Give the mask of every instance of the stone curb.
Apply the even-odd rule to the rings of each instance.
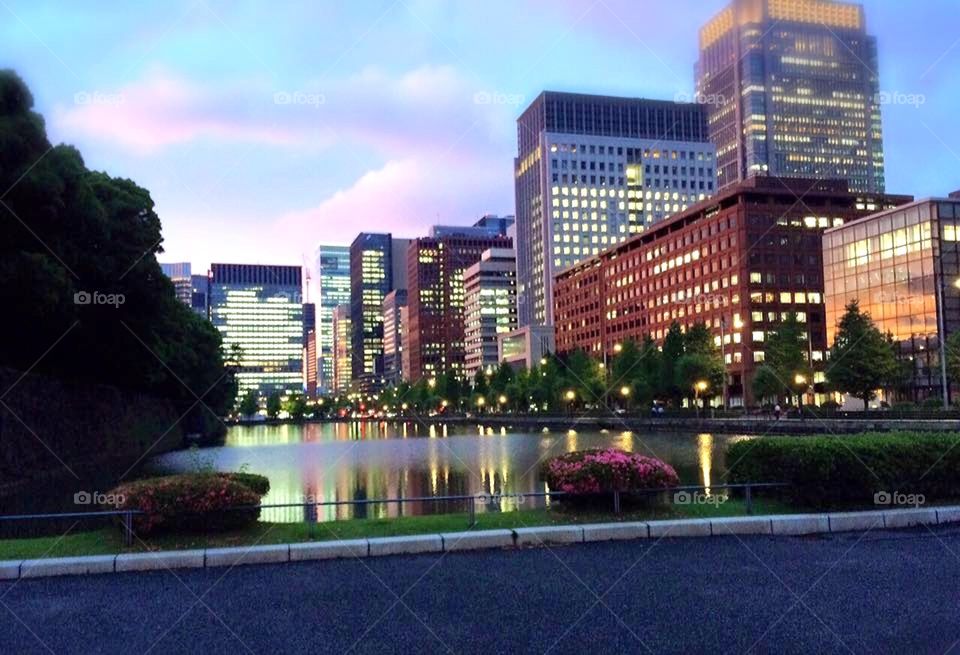
[[[0,581],[68,575],[138,571],[153,571],[180,568],[212,568],[243,564],[297,562],[341,558],[353,558],[401,554],[427,554],[489,549],[634,539],[752,535],[792,536],[913,527],[921,525],[944,525],[960,522],[960,506],[835,513],[757,516],[668,520],[518,528],[333,541],[236,547],[39,559],[0,561]]]

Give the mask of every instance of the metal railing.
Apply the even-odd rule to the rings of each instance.
[[[689,485],[644,489],[628,492],[615,491],[592,494],[570,494],[560,491],[414,497],[363,499],[233,506],[216,510],[225,512],[293,508],[304,508],[311,537],[317,522],[317,508],[328,506],[363,506],[386,504],[466,502],[469,529],[477,525],[477,501],[492,504],[508,498],[521,502],[529,498],[547,498],[574,496],[581,498],[612,499],[613,514],[622,514],[622,498],[694,491],[711,492],[715,490],[743,490],[746,515],[753,515],[753,491],[789,487],[789,483],[766,482],[710,485]],[[120,517],[125,547],[132,546],[135,538],[134,517],[148,514],[144,511],[133,509],[84,512],[29,514],[0,516],[0,523],[22,521],[90,520],[95,518]],[[209,515],[211,512],[199,513],[195,515]]]

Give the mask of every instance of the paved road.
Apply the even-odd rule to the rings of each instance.
[[[0,584],[0,653],[248,653],[393,652],[554,653],[649,652],[662,653],[933,653],[960,652],[960,529],[919,530],[797,538],[736,537],[608,543],[525,550],[397,557],[185,571],[56,578]]]

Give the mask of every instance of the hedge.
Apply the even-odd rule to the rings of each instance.
[[[760,482],[784,482],[792,486],[784,493],[798,504],[813,507],[826,507],[844,504],[873,504],[877,492],[923,494],[926,500],[960,498],[960,433],[899,433],[869,433],[847,436],[793,437],[768,437],[739,441],[729,445],[726,455],[731,483]]]
[[[134,530],[142,536],[161,531],[223,531],[245,527],[257,521],[260,514],[259,504],[262,494],[251,486],[263,489],[265,477],[248,474],[193,473],[138,480],[116,486],[105,496],[111,500],[110,510],[136,509],[144,513],[134,517]],[[229,508],[246,507],[240,510]]]

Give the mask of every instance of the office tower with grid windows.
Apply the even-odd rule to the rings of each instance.
[[[316,333],[318,364],[318,387],[321,393],[334,389],[333,380],[333,343],[334,339],[333,328],[333,313],[336,307],[344,304],[349,305],[351,297],[350,250],[349,246],[321,245],[316,250],[316,270],[319,287],[319,297],[317,305],[317,324]]]
[[[396,289],[387,294],[383,303],[384,350],[383,354],[384,366],[384,377],[388,384],[397,384],[403,377],[403,356],[404,334],[403,314],[407,304],[407,289]]]
[[[340,305],[333,310],[333,376],[331,390],[337,393],[343,393],[350,390],[352,383],[352,359],[351,355],[352,345],[351,305]]]
[[[885,189],[876,38],[867,34],[863,6],[829,0],[734,0],[700,29],[696,77],[697,99],[707,109],[710,137],[717,149],[718,187],[725,188],[756,174],[785,177],[846,179],[852,192],[877,193]]]
[[[360,233],[350,246],[350,268],[351,290],[350,298],[352,339],[352,382],[363,390],[377,390],[385,384],[384,371],[384,356],[383,300],[393,289],[407,289],[406,252],[411,240],[394,238],[390,233]]]
[[[478,236],[468,227],[464,234],[445,233],[413,240],[408,251],[408,321],[407,348],[410,366],[404,373],[405,379],[413,381],[447,372],[463,375],[465,359],[464,335],[464,271],[480,260],[483,252],[489,249],[512,249],[512,239],[505,236]]]
[[[649,228],[657,222],[713,194],[716,181],[713,145],[707,141],[706,113],[700,104],[551,92],[542,92],[518,118],[518,154],[515,161],[515,185],[518,281],[518,316],[520,325],[553,325],[552,289],[555,275],[576,263]]]
[[[465,371],[468,376],[473,376],[479,370],[499,365],[498,348],[498,335],[514,331],[517,327],[516,308],[516,261],[514,249],[491,249],[482,253],[480,261],[467,268],[464,274],[464,290],[465,294],[464,323]]]
[[[221,333],[224,351],[229,352],[235,343],[242,351],[241,365],[237,376],[240,396],[252,389],[264,396],[276,392],[283,395],[302,391],[304,382],[303,359],[304,327],[304,307],[302,297],[302,269],[298,266],[283,266],[215,263],[210,267],[210,320]]]

